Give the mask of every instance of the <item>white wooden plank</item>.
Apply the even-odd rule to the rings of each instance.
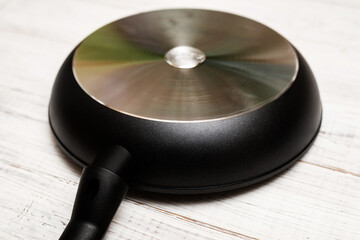
[[[358,106],[359,96],[360,10],[358,1],[288,1],[282,0],[270,1],[174,1],[154,0],[149,4],[143,0],[123,1],[107,0],[102,2],[81,0],[49,1],[41,0],[29,1],[2,1],[0,3],[0,214],[0,239],[50,239],[59,236],[70,215],[72,203],[80,175],[80,168],[69,162],[56,145],[47,124],[47,106],[53,81],[57,71],[66,55],[77,43],[94,30],[104,24],[121,17],[150,9],[173,7],[193,7],[223,10],[250,17],[265,23],[281,33],[299,48],[311,65],[319,83],[324,109],[323,127],[312,149],[297,165],[279,177],[249,189],[219,194],[187,197],[151,195],[143,193],[131,193],[116,216],[106,239],[226,239],[359,239],[360,226],[359,185],[360,167],[359,156],[360,142],[359,131],[360,115]]]
[[[360,206],[358,202],[360,178],[357,177],[323,169],[308,164],[297,164],[287,172],[278,177],[259,185],[243,190],[206,196],[185,197],[171,196],[162,196],[140,193],[132,194],[130,199],[136,201],[190,217],[195,217],[201,221],[205,220],[211,224],[216,224],[220,227],[239,231],[260,239],[360,239],[359,227],[360,215]],[[223,216],[220,223],[217,216]]]

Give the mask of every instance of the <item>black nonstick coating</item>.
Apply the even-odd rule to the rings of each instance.
[[[220,120],[189,123],[166,122],[147,120],[126,115],[101,105],[85,93],[79,86],[74,77],[71,66],[73,53],[68,57],[58,74],[54,86],[49,108],[49,117],[53,132],[63,149],[80,165],[87,165],[91,163],[100,149],[109,144],[117,144],[126,148],[133,157],[133,164],[130,183],[131,187],[147,191],[166,193],[184,194],[203,193],[222,191],[245,186],[267,178],[287,168],[305,152],[314,139],[319,129],[321,121],[321,105],[318,89],[313,74],[303,57],[297,52],[299,59],[299,70],[296,79],[289,89],[280,97],[276,100],[255,111],[235,117]]]

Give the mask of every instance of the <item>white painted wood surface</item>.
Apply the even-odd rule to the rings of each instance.
[[[281,175],[266,182],[243,190],[216,194],[184,197],[159,195],[130,191],[113,221],[105,239],[352,239],[360,239],[360,50],[360,0],[304,0],[300,1],[278,0],[267,1],[263,0],[242,1],[234,0],[183,1],[147,0],[120,1],[116,0],[97,1],[73,0],[0,0],[0,239],[57,239],[69,219],[81,169],[69,161],[59,149],[54,140],[48,125],[47,108],[53,82],[56,74],[65,57],[79,41],[99,27],[118,18],[144,11],[162,8],[185,7],[206,8],[227,11],[255,19],[268,25],[286,37],[302,52],[314,71],[320,88],[324,111],[322,130],[313,147],[299,163]]]

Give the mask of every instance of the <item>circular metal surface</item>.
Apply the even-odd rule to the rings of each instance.
[[[255,21],[236,15],[214,11],[191,9],[174,9],[143,13],[118,20],[99,29],[84,40],[77,48],[73,60],[73,71],[77,81],[84,91],[101,104],[120,112],[136,117],[160,121],[205,121],[233,117],[259,108],[276,99],[289,88],[297,75],[298,61],[295,50],[287,40],[271,29]]]

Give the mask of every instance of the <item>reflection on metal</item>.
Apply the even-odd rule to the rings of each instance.
[[[77,81],[84,91],[100,103],[125,114],[147,119],[162,121],[205,121],[231,117],[257,109],[274,100],[287,90],[296,77],[298,66],[296,52],[286,39],[266,26],[246,18],[226,13],[203,10],[179,9],[144,13],[121,19],[99,29],[84,40],[76,50],[73,61],[73,70]]]
[[[192,68],[195,67],[201,63],[205,61],[206,57],[204,53],[198,49],[188,46],[180,46],[170,49],[165,55],[165,61],[172,66],[179,68],[186,69]]]

